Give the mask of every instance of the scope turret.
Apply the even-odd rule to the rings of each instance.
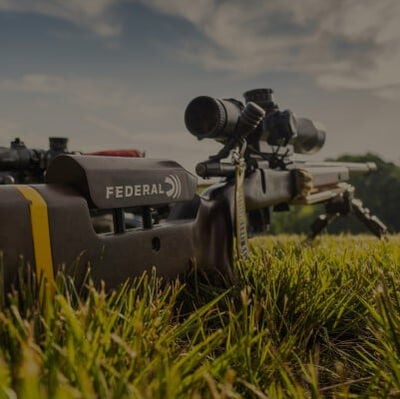
[[[35,153],[31,150],[26,147],[23,141],[17,138],[13,141],[12,141],[9,148],[5,147],[0,147],[0,171],[17,170],[30,169],[33,163],[35,163],[37,158]]]

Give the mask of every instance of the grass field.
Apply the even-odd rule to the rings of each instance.
[[[312,246],[304,245],[300,237],[277,237],[253,240],[253,255],[247,263],[236,265],[237,283],[230,287],[214,287],[194,275],[186,284],[163,284],[154,276],[146,275],[110,294],[89,286],[85,293],[77,293],[68,278],[62,275],[58,277],[58,294],[39,306],[31,289],[24,290],[22,295],[13,294],[0,312],[0,398],[245,398],[400,397],[400,237],[393,237],[387,242],[381,242],[369,237],[323,237]]]

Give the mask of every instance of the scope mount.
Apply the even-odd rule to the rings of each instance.
[[[246,142],[246,139],[242,139],[226,143],[222,149],[216,154],[209,157],[208,159],[197,164],[195,169],[197,175],[205,179],[215,177],[230,178],[234,177],[235,171],[235,167],[232,160],[223,162],[223,160],[230,157],[234,149],[243,145],[248,145],[244,154],[244,158],[246,165],[246,174],[250,173],[259,167],[259,163],[263,162],[263,168],[267,164],[269,168],[273,169],[286,170],[288,165],[293,162],[289,159],[293,154],[293,150],[289,147],[272,147],[271,151],[267,152],[260,151],[251,144]]]

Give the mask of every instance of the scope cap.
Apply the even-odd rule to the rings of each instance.
[[[59,152],[65,151],[67,150],[68,138],[62,137],[49,137],[49,146],[51,150],[56,151],[61,151]]]
[[[270,111],[275,110],[278,108],[273,98],[273,90],[270,88],[262,88],[256,89],[246,91],[243,95],[247,104],[249,102],[254,102],[266,111]]]

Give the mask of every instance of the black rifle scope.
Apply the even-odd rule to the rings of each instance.
[[[43,180],[44,173],[51,161],[58,155],[64,153],[68,153],[67,145],[68,139],[60,137],[49,137],[49,149],[45,150],[41,149],[31,149],[27,148],[23,141],[18,138],[11,142],[10,148],[0,146],[0,184],[13,182],[18,183],[38,182]]]
[[[54,137],[49,137],[49,149],[47,150],[30,149],[25,146],[24,142],[17,138],[11,142],[10,148],[0,147],[0,170],[19,170],[35,168],[41,168],[45,169],[47,165],[56,155],[68,152],[67,147],[68,138]]]
[[[305,154],[313,154],[321,149],[325,141],[326,133],[317,127],[313,121],[309,119],[296,117],[291,110],[280,111],[273,99],[271,89],[256,89],[244,93],[246,104],[253,102],[265,111],[265,115],[258,127],[250,136],[256,134],[259,139],[265,141],[272,146],[280,146],[293,145],[294,153]],[[221,99],[205,96],[201,96],[193,99],[186,108],[185,115],[185,124],[190,133],[199,139],[210,138],[225,143],[234,135],[241,135],[237,130],[240,125],[242,114],[245,107],[240,101],[233,99]]]

